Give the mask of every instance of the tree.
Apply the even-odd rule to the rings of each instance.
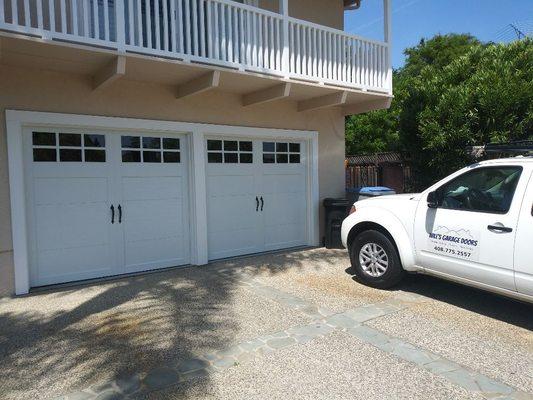
[[[424,187],[473,161],[465,150],[467,146],[489,143],[499,143],[532,138],[533,132],[533,44],[529,39],[508,44],[474,45],[463,55],[441,68],[431,65],[423,68],[419,76],[413,79],[408,96],[403,99],[399,127],[399,133],[404,151],[413,155],[412,160],[419,187]]]
[[[347,150],[352,154],[370,153],[380,151],[398,150],[410,159],[416,179],[415,186],[420,189],[472,161],[465,151],[466,146],[486,143],[533,138],[533,42],[529,39],[506,44],[481,43],[470,35],[453,35],[438,35],[431,39],[422,41],[416,46],[405,51],[407,57],[405,66],[394,73],[394,99],[390,109],[377,111],[362,115],[348,117],[346,126]]]
[[[440,68],[449,63],[455,58],[465,53],[469,47],[480,43],[470,35],[438,35],[429,40],[422,39],[418,45],[412,48],[408,48],[404,52],[407,57],[404,67],[393,72],[394,93],[395,97],[389,110],[379,110],[355,116],[346,117],[346,154],[369,154],[387,151],[397,151],[401,149],[401,144],[399,126],[399,121],[403,100],[407,94],[406,90],[409,86],[410,78],[416,78],[422,69],[430,64]]]

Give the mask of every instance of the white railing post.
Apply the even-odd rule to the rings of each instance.
[[[391,14],[392,16],[391,0],[383,0],[384,12],[384,41],[387,47],[386,52],[386,59],[387,57],[386,66],[387,70],[386,83],[389,93],[392,94],[392,66],[391,59],[392,35]]]
[[[117,0],[115,4],[116,4],[115,12],[116,30],[116,37],[117,49],[121,52],[125,52],[126,41],[125,38],[125,13],[124,0]],[[106,24],[109,24],[109,21],[105,21]],[[130,18],[132,17],[130,9]],[[130,31],[130,36],[132,33]]]
[[[17,25],[21,25],[20,24],[18,9],[18,0],[11,0],[12,19],[12,23]]]
[[[280,13],[283,19],[283,33],[282,46],[281,65],[282,71],[287,79],[288,75],[289,77],[290,72],[289,59],[290,55],[289,40],[289,19],[288,21],[289,13],[288,0],[279,0],[279,5]]]

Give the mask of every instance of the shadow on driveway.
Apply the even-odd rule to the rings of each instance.
[[[306,250],[281,253],[221,262],[205,267],[194,267],[170,270],[81,286],[49,290],[22,297],[0,300],[0,398],[5,399],[32,398],[48,398],[85,388],[97,382],[119,379],[132,373],[168,365],[176,367],[180,361],[191,359],[205,353],[227,348],[235,341],[257,336],[260,330],[276,329],[275,323],[284,324],[283,316],[269,318],[264,302],[239,287],[238,280],[243,271],[251,275],[261,272],[276,274],[290,268],[300,268],[317,260],[324,262],[329,254],[318,250]],[[225,269],[223,278],[218,272]]]
[[[418,294],[458,307],[529,330],[533,330],[533,305],[522,302],[478,289],[426,275],[418,274],[408,274],[399,285],[391,289],[392,291],[399,290]],[[351,276],[353,280],[357,281],[353,267],[349,267],[344,271]]]

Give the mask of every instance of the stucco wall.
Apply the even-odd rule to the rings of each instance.
[[[343,30],[344,26],[344,8],[342,0],[289,0],[289,15],[292,17],[308,21],[322,25],[338,29]],[[260,0],[259,5],[262,8],[275,12],[279,12],[279,0]]]
[[[175,100],[175,87],[123,80],[115,82],[110,88],[94,93],[91,89],[91,82],[87,76],[71,75],[47,71],[0,66],[0,292],[0,296],[13,293],[12,249],[6,139],[5,109],[11,109],[138,118],[260,127],[312,130],[319,131],[319,185],[321,198],[342,195],[344,188],[344,119],[340,112],[333,110],[324,110],[298,114],[294,102],[281,101],[245,108],[241,107],[240,96],[213,91],[182,100]],[[321,237],[323,231],[321,214]]]

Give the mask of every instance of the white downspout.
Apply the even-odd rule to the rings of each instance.
[[[392,45],[392,23],[391,19],[392,13],[391,0],[383,0],[384,16],[384,40],[387,45],[387,82],[389,94],[392,94]]]

